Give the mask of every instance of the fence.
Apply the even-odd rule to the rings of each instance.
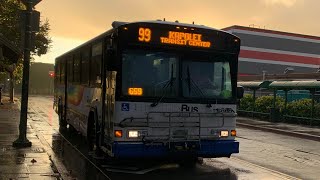
[[[276,122],[288,122],[312,125],[320,125],[320,119],[317,118],[320,117],[320,109],[319,96],[320,82],[316,81],[274,81],[272,82],[268,81],[268,83],[263,82],[247,83],[249,82],[242,83],[240,82],[237,84],[243,86],[246,90],[245,92],[246,96],[242,99],[238,108],[238,113],[239,115],[257,118],[266,119]],[[251,99],[247,97],[249,93],[251,95]]]

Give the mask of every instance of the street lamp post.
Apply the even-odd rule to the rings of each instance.
[[[19,131],[19,135],[18,139],[13,142],[13,147],[31,147],[32,143],[28,140],[26,136],[27,126],[27,121],[28,99],[28,94],[29,78],[30,56],[31,44],[32,22],[32,18],[33,8],[36,4],[40,2],[42,0],[21,0],[22,2],[26,7],[25,16],[26,16],[25,29],[24,53],[23,72],[22,88],[21,107],[20,118]]]

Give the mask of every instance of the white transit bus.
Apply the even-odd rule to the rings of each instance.
[[[58,114],[61,128],[71,128],[81,133],[88,141],[89,148],[93,150],[100,150],[115,159],[156,158],[167,159],[174,159],[181,163],[194,164],[198,157],[229,157],[234,153],[239,153],[239,143],[235,140],[236,132],[236,107],[237,97],[241,97],[241,93],[237,93],[237,82],[238,58],[240,47],[240,39],[230,33],[204,26],[163,21],[145,21],[128,23],[124,22],[113,22],[113,28],[72,50],[56,58],[55,63],[55,85],[54,108]]]

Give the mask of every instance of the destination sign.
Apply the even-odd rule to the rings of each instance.
[[[166,44],[173,44],[185,46],[192,46],[201,47],[210,48],[211,44],[209,41],[202,41],[202,34],[191,33],[177,32],[173,31],[169,31],[167,37],[160,37],[160,42]]]
[[[174,31],[166,31],[160,34],[158,33],[153,33],[151,29],[150,28],[146,28],[140,27],[138,30],[138,41],[143,42],[149,43],[150,42],[158,42],[162,44],[166,44],[184,46],[196,47],[205,48],[210,48],[212,43],[209,41],[203,40],[204,35],[199,33],[182,32]]]

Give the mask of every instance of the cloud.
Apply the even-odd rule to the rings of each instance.
[[[276,5],[281,5],[286,7],[290,7],[294,6],[297,2],[297,0],[261,0],[263,3],[269,6]]]

